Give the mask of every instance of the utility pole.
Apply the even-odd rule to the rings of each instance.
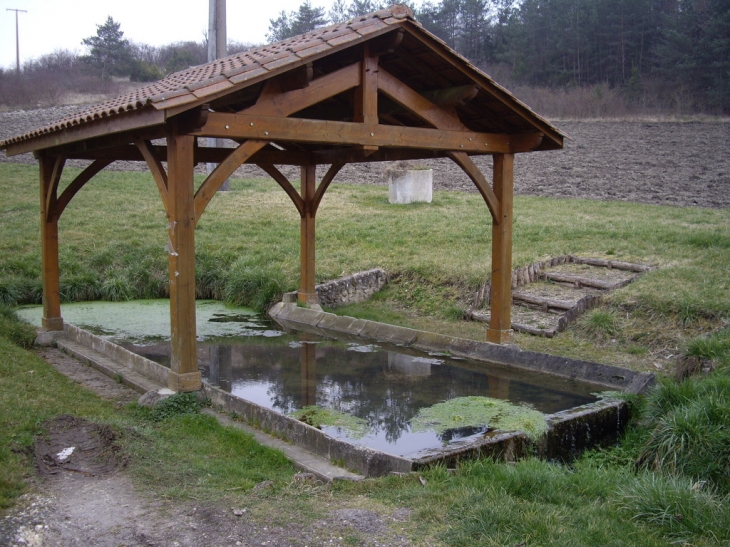
[[[227,56],[226,4],[226,0],[209,0],[208,53],[208,63]],[[223,139],[212,138],[208,138],[208,147],[218,147],[223,145]],[[226,180],[220,188],[220,191],[228,191],[230,188],[230,181]],[[212,172],[217,164],[207,163],[207,169],[208,175]]]
[[[15,11],[16,27],[16,69],[19,74],[20,71],[19,45],[19,36],[18,13],[20,12],[27,13],[27,10],[24,10],[7,8],[6,11]]]

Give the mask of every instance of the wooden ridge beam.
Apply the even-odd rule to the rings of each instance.
[[[507,134],[484,133],[465,131],[447,131],[435,129],[392,126],[349,122],[343,122],[235,114],[211,113],[206,124],[192,133],[196,136],[253,139],[272,141],[289,141],[303,143],[412,148],[428,150],[447,150],[477,153],[511,153],[510,138]]]

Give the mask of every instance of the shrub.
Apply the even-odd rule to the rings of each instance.
[[[180,392],[161,401],[154,407],[151,416],[154,421],[161,421],[171,417],[188,414],[197,414],[202,406],[195,393],[186,393]]]

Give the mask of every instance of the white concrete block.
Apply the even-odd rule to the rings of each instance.
[[[430,203],[432,200],[432,185],[433,173],[431,169],[416,169],[412,170],[395,170],[388,173],[389,181],[389,201],[393,204],[405,204],[417,202],[423,202]]]

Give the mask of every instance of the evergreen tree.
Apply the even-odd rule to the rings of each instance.
[[[298,11],[293,11],[288,14],[284,11],[280,12],[279,18],[270,20],[269,32],[266,37],[272,42],[284,40],[291,37],[311,31],[328,23],[324,8],[311,6],[311,1],[307,0],[299,6]]]
[[[103,25],[97,25],[97,34],[81,41],[89,49],[89,53],[85,60],[97,71],[102,79],[107,79],[114,75],[120,75],[128,72],[131,58],[131,51],[129,41],[123,38],[123,33],[120,29],[120,24],[116,22],[109,16]]]

